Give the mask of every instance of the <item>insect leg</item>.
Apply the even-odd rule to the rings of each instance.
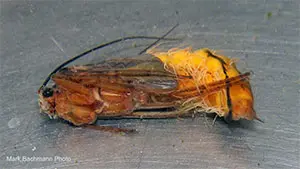
[[[84,125],[83,127],[96,130],[107,132],[116,133],[125,133],[127,134],[136,132],[136,130],[134,129],[128,129],[115,127],[109,126],[105,126],[89,125]]]
[[[243,80],[247,79],[251,73],[247,72],[243,74],[241,74],[239,75],[234,77],[228,78],[227,79],[214,82],[211,83],[206,86],[203,85],[198,87],[199,90],[195,87],[181,90],[174,92],[173,95],[182,95],[185,97],[181,97],[181,99],[185,99],[196,96],[210,93],[217,91],[226,87],[230,87],[232,85],[238,84],[243,82]]]
[[[123,116],[125,118],[149,118],[147,119],[152,118],[169,118],[186,117],[191,117],[193,114],[193,112],[181,112],[174,110],[176,111],[159,112],[133,112],[133,113],[129,115]]]
[[[226,117],[224,117],[224,120],[227,122],[231,122],[232,120],[233,113],[232,110],[233,112],[232,101],[230,95],[230,83],[226,81],[226,95],[227,101],[228,113]],[[216,59],[221,63],[224,75],[225,75],[225,79],[228,79],[229,77],[228,75],[225,67],[226,63],[223,59],[215,55],[208,50],[206,51],[208,55],[208,56],[212,57]]]

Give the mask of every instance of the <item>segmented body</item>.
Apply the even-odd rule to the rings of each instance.
[[[52,88],[53,94],[46,98],[44,93],[40,93],[40,103],[42,110],[51,116],[57,116],[69,121],[75,125],[90,124],[94,122],[98,117],[114,117],[118,116],[123,117],[160,118],[175,117],[190,114],[191,110],[211,112],[216,112],[219,116],[223,116],[230,120],[237,120],[241,118],[245,118],[251,120],[256,117],[253,107],[253,98],[248,80],[249,73],[244,74],[240,74],[232,61],[224,56],[218,56],[206,49],[193,52],[189,49],[173,49],[167,52],[149,51],[148,59],[123,59],[111,60],[95,65],[76,66],[65,68],[56,73],[52,78],[56,85]],[[171,111],[157,112],[142,112],[146,109],[159,109],[162,108],[172,108]]]

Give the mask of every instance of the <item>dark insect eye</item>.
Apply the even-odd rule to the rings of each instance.
[[[42,91],[44,92],[42,93],[44,97],[47,97],[45,98],[53,96],[53,89],[51,88],[46,88]]]

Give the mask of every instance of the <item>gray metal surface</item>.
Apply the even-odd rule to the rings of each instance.
[[[295,0],[252,0],[232,1],[228,0],[172,1],[150,1],[126,1],[122,2],[100,1],[57,1],[39,2],[1,1],[0,57],[1,61],[0,88],[0,151],[0,168],[142,168],[286,168],[300,168],[299,159],[299,95],[300,91],[299,26],[299,1]],[[239,58],[242,70],[253,70],[252,82],[256,101],[255,107],[259,116],[266,123],[241,121],[228,125],[220,119],[211,127],[212,118],[205,119],[202,115],[194,119],[140,120],[101,120],[96,123],[138,129],[139,134],[123,136],[81,128],[74,128],[63,122],[50,120],[46,117],[39,114],[39,108],[37,104],[37,89],[48,73],[56,66],[69,57],[79,53],[92,46],[126,35],[161,35],[178,22],[180,26],[169,36],[175,37],[184,36],[188,37],[186,44],[192,44],[195,48],[206,47],[211,48],[229,56]],[[82,60],[79,63],[101,60],[104,56],[133,55],[137,53],[130,50],[118,51],[126,46],[132,46],[132,42],[116,45]],[[47,157],[49,161],[39,161],[32,157]],[[136,45],[152,43],[149,41],[136,41]],[[8,161],[19,156],[20,160]],[[66,159],[56,159],[63,156]]]

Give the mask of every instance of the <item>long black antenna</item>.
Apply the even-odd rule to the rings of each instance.
[[[156,44],[161,40],[163,39],[177,27],[180,25],[178,23],[174,26],[166,33],[160,38],[158,39],[153,43],[139,53],[139,55],[143,54],[145,52],[150,48]]]
[[[175,38],[153,37],[155,36],[128,36],[130,37],[125,37],[121,38],[105,43],[99,45],[90,49],[89,49],[82,53],[76,56],[75,56],[68,60],[64,62],[53,70],[47,77],[44,81],[40,87],[38,91],[39,91],[44,87],[45,87],[50,80],[52,75],[54,74],[62,68],[68,64],[90,53],[97,50],[113,44],[124,41],[134,39],[149,39],[166,40],[179,40]]]

